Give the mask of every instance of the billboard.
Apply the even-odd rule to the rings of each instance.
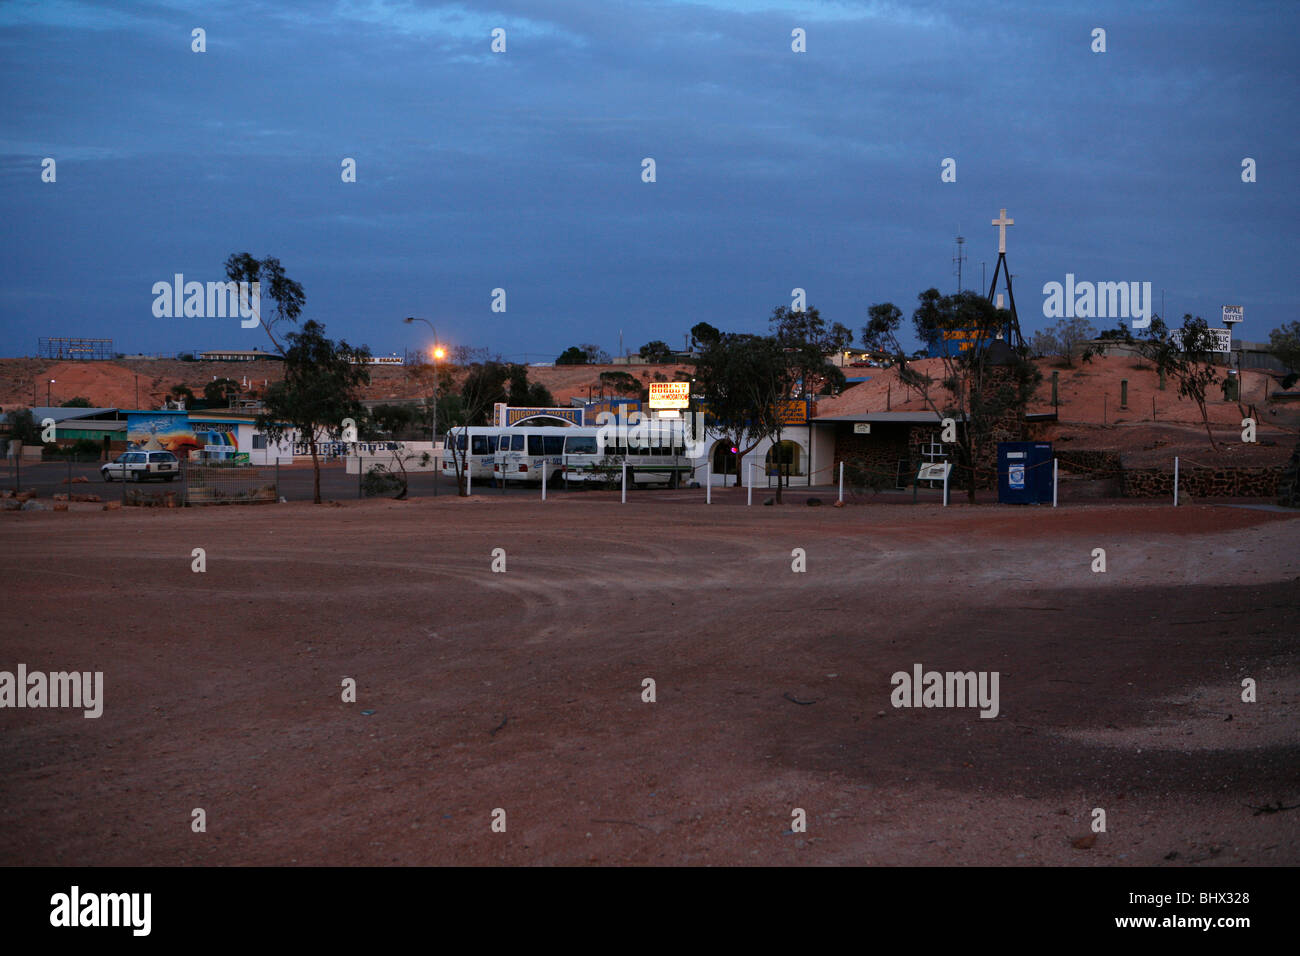
[[[1214,353],[1231,351],[1231,330],[1210,328],[1206,330],[1210,337],[1210,344],[1206,351]],[[1170,340],[1179,350],[1183,350],[1182,335],[1182,329],[1178,329],[1170,331]]]
[[[1226,324],[1242,322],[1244,317],[1244,308],[1239,305],[1224,305],[1222,312],[1223,322]]]
[[[689,407],[690,393],[690,382],[655,382],[649,384],[649,397],[648,408],[653,409],[684,409]]]
[[[127,416],[127,433],[128,447],[134,450],[163,450],[172,452],[180,459],[187,459],[191,451],[201,448],[202,444],[193,432],[186,411],[152,411],[148,412],[129,412]]]

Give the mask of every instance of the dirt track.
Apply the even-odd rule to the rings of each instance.
[[[103,670],[106,702],[97,721],[70,710],[0,709],[0,864],[437,864],[441,863],[984,864],[1295,864],[1300,861],[1300,810],[1255,814],[1250,807],[1300,804],[1300,586],[1300,524],[1294,516],[1219,506],[1100,505],[1050,509],[725,507],[631,503],[599,493],[547,501],[479,498],[207,510],[0,514],[1,670]],[[920,662],[926,669],[1000,672],[1000,716],[982,720],[973,709],[894,709],[889,675]],[[1108,826],[1090,849],[1075,848],[1099,806]],[[1242,678],[1258,681],[1259,703],[1240,702]],[[358,703],[340,702],[342,678],[356,678]],[[807,833],[789,832],[794,807],[807,810]],[[807,573],[791,572],[792,548],[807,550]],[[489,831],[494,808],[506,809],[507,833]],[[194,807],[207,811],[207,833],[190,831]],[[641,702],[644,677],[657,681],[657,703]],[[1096,547],[1106,548],[1107,573],[1089,570]],[[507,572],[490,571],[496,547],[506,549]],[[192,549],[202,547],[208,570],[191,572]]]

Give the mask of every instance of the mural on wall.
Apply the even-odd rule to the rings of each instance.
[[[201,448],[202,444],[191,429],[187,412],[182,411],[172,412],[130,412],[127,417],[127,440],[130,449],[148,451],[161,450],[170,451],[182,460],[188,458],[191,451]]]

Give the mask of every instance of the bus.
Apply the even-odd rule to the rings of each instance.
[[[443,476],[455,481],[458,473],[458,466],[468,472],[471,484],[481,481],[486,482],[495,477],[495,457],[500,433],[511,430],[495,426],[459,426],[451,429],[444,437],[441,466]]]
[[[634,485],[661,484],[674,488],[692,473],[692,467],[685,455],[685,444],[680,426],[664,432],[660,441],[640,440],[629,446],[625,437],[620,444],[601,448],[599,438],[602,428],[589,427],[520,427],[499,429],[495,463],[496,474],[505,483],[541,483],[544,466],[547,479],[554,484],[564,482],[603,483],[621,480],[623,463],[627,463],[629,482]]]

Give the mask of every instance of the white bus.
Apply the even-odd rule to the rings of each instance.
[[[495,467],[499,478],[506,483],[541,483],[544,469],[547,477],[553,484],[568,482],[604,483],[621,480],[622,464],[627,463],[629,483],[642,485],[659,484],[675,487],[692,473],[692,466],[687,458],[681,429],[665,430],[659,441],[638,441],[629,447],[625,439],[619,444],[601,448],[597,437],[603,429],[595,427],[518,427],[500,429]]]
[[[488,482],[494,477],[498,436],[509,429],[493,426],[459,426],[451,429],[444,437],[441,466],[443,476],[455,481],[458,473],[458,468],[468,471],[471,483]]]

